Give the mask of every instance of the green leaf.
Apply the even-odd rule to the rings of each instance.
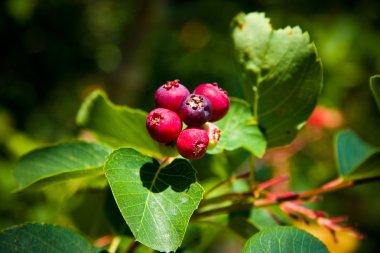
[[[70,252],[83,253],[96,253],[102,251],[92,245],[92,244],[79,234],[72,231],[66,228],[52,225],[40,224],[24,224],[22,225],[12,227],[0,232],[0,252],[15,253],[22,253],[26,252],[37,253],[43,252],[66,253]]]
[[[19,186],[18,190],[22,190],[28,187],[39,187],[59,181],[102,173],[102,166],[111,150],[108,148],[95,143],[77,142],[70,143],[65,143],[39,149],[37,149],[21,157],[16,166],[14,171],[14,175]]]
[[[188,223],[192,214],[197,208],[202,197],[203,193],[203,188],[196,181],[196,173],[187,160],[181,159],[176,159],[172,163],[165,167],[160,167],[157,161],[132,149],[125,149],[123,148],[113,152],[108,158],[105,165],[106,175],[117,204],[124,218],[136,239],[142,243],[156,250],[165,252],[174,251],[181,245]]]
[[[221,137],[217,147],[207,152],[213,154],[222,152],[224,150],[234,150],[242,147],[259,157],[263,157],[266,147],[266,141],[258,126],[253,120],[253,118],[250,105],[242,99],[231,98],[231,103],[229,111],[225,117],[216,123],[221,130]]]
[[[243,253],[273,253],[284,252],[301,253],[305,252],[322,253],[327,253],[329,252],[325,245],[321,241],[310,234],[302,230],[295,227],[287,226],[278,226],[269,228],[263,230],[251,237],[244,246]]]
[[[337,159],[339,171],[341,176],[345,177],[354,172],[357,167],[372,154],[375,150],[375,148],[362,141],[355,133],[350,130],[343,130],[338,133],[336,137],[336,144],[335,142]]]
[[[350,130],[345,130],[339,132],[336,137],[335,147],[339,173],[344,180],[358,180],[376,177],[380,176],[380,150],[373,147],[361,140],[355,133]]]
[[[264,229],[275,226],[282,225],[291,225],[292,221],[291,220],[287,214],[283,212],[279,206],[271,206],[273,207],[263,208],[254,208],[251,210],[250,219],[252,221],[256,228],[261,230]]]
[[[380,112],[380,75],[375,75],[370,78],[370,88],[376,101],[377,105],[377,106]]]
[[[380,177],[380,150],[376,150],[378,151],[372,154],[356,169],[354,173],[345,177],[344,178],[344,179],[349,180],[362,180]]]
[[[238,58],[242,71],[241,76],[244,90],[248,101],[253,105],[254,115],[266,137],[269,147],[289,144],[295,137],[300,128],[310,115],[315,106],[322,87],[322,66],[314,45],[310,41],[308,33],[303,33],[299,27],[287,27],[283,29],[274,30],[263,13],[252,13],[248,14],[240,13],[234,20],[232,26],[232,34]]]
[[[152,139],[146,129],[146,121],[147,113],[141,110],[130,108],[126,106],[119,106],[112,104],[104,93],[103,91],[97,90],[92,93],[83,103],[77,115],[77,124],[86,128],[94,132],[100,140],[116,148],[123,147],[131,147],[145,154],[158,158],[162,158],[162,152],[158,143]]]

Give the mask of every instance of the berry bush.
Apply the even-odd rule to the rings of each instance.
[[[231,25],[231,32],[238,68],[237,76],[244,94],[241,98],[229,97],[225,91],[215,83],[203,83],[196,87],[192,93],[176,79],[159,86],[151,98],[157,107],[148,113],[142,110],[113,104],[102,90],[96,90],[87,97],[78,112],[76,121],[82,131],[77,140],[37,149],[21,157],[13,172],[18,185],[16,192],[26,191],[77,178],[88,178],[87,185],[99,190],[109,191],[105,213],[114,233],[110,236],[91,242],[84,236],[68,228],[48,224],[30,223],[8,228],[0,233],[0,252],[204,252],[208,250],[198,248],[201,241],[213,238],[213,229],[202,229],[205,223],[225,231],[227,238],[232,232],[240,239],[242,252],[328,252],[327,247],[317,238],[299,227],[303,223],[322,228],[334,239],[339,231],[346,231],[351,236],[360,239],[364,236],[343,217],[335,217],[328,214],[329,210],[318,210],[314,205],[325,193],[375,181],[380,178],[380,150],[364,142],[354,131],[348,129],[338,132],[334,146],[336,151],[337,177],[319,187],[302,191],[280,190],[289,177],[281,176],[259,180],[259,168],[267,159],[276,162],[281,159],[273,155],[273,148],[289,145],[295,151],[299,142],[294,141],[299,131],[308,126],[318,128],[324,121],[314,112],[322,87],[322,65],[315,46],[310,40],[309,35],[298,27],[274,29],[263,13],[241,13],[234,18]],[[199,162],[205,159],[216,159],[223,171],[232,171],[227,179],[216,181],[212,179],[199,180],[196,173],[210,169]],[[373,76],[370,80],[370,89],[380,110],[380,76]],[[231,168],[224,163],[226,159],[230,160],[239,165]]]

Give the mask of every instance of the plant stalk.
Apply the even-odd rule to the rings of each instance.
[[[253,192],[233,193],[229,193],[209,199],[204,200],[200,207],[226,202],[224,201],[234,201],[238,200],[239,202],[235,204],[228,206],[216,208],[209,210],[201,212],[195,213],[192,219],[196,220],[202,218],[221,214],[233,211],[250,209],[253,207],[266,207],[283,203],[283,202],[309,199],[315,196],[358,185],[371,182],[380,181],[380,177],[376,177],[371,179],[362,179],[349,181],[345,181],[341,178],[336,179],[329,182],[317,189],[314,189],[300,193],[294,193],[276,197],[260,199],[254,199],[252,193]],[[245,202],[242,204],[243,200]]]

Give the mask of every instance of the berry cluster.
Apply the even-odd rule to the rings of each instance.
[[[185,86],[179,83],[179,80],[174,80],[166,83],[159,87],[155,93],[155,104],[157,108],[151,111],[147,116],[146,125],[148,131],[151,137],[158,142],[163,143],[170,143],[176,141],[177,151],[184,157],[190,159],[198,159],[204,156],[206,150],[215,147],[219,140],[221,132],[217,126],[210,122],[214,122],[225,116],[230,106],[230,102],[226,91],[218,87],[216,83],[210,84],[208,83],[199,85],[191,95],[189,91]],[[182,121],[188,127],[182,130]]]

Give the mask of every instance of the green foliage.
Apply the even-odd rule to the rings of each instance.
[[[263,252],[268,253],[289,252],[300,253],[304,252],[323,253],[327,253],[329,252],[322,242],[313,236],[306,232],[302,230],[295,227],[287,226],[277,226],[269,228],[263,230],[251,237],[247,242],[243,250],[243,253],[259,253]]]
[[[95,143],[77,142],[60,144],[35,150],[23,156],[18,162],[14,171],[15,178],[19,186],[18,190],[22,190],[28,187],[40,187],[46,185],[46,184],[73,178],[87,176],[102,173],[102,167],[107,155],[112,151],[109,148]]]
[[[94,132],[100,140],[117,148],[120,147],[131,147],[145,154],[159,158],[163,156],[160,151],[159,144],[152,139],[146,129],[146,121],[147,113],[141,110],[136,109],[132,109],[126,106],[117,106],[111,103],[103,92],[98,90],[93,92],[84,102],[77,115],[77,124]]]
[[[102,251],[95,247],[82,236],[66,228],[57,226],[35,223],[37,224],[25,224],[8,228],[0,233],[0,251],[10,253],[20,253],[29,252],[34,253],[47,252],[66,253],[70,252],[85,253],[97,253]]]
[[[258,178],[252,175],[230,178],[233,185],[230,190],[236,194],[218,196],[226,187],[214,191],[216,198],[211,197],[201,204],[201,208],[194,218],[195,222],[189,226],[190,219],[203,197],[203,189],[196,177],[196,171],[189,161],[166,156],[177,156],[174,146],[157,144],[149,135],[145,126],[147,112],[113,104],[104,92],[97,90],[86,99],[77,115],[77,124],[94,134],[98,141],[118,150],[112,151],[107,147],[97,144],[80,142],[63,144],[34,151],[22,157],[16,166],[15,175],[21,190],[30,187],[39,186],[75,177],[105,173],[112,192],[108,194],[104,213],[117,234],[132,236],[138,241],[152,249],[165,252],[198,249],[203,252],[211,251],[209,243],[217,238],[226,238],[233,234],[241,240],[250,238],[242,252],[327,252],[326,246],[305,232],[293,227],[280,227],[276,225],[288,225],[292,223],[288,215],[277,206],[248,209],[235,212],[237,207],[250,208],[259,200],[271,197],[265,194],[267,189],[260,189],[258,199],[253,200],[251,192]],[[249,169],[251,173],[257,172],[252,158],[263,157],[267,148],[289,144],[300,130],[314,108],[322,86],[322,69],[314,44],[310,42],[309,36],[298,27],[274,30],[263,13],[238,14],[232,25],[232,34],[241,72],[241,80],[247,101],[232,97],[230,110],[226,117],[216,123],[222,131],[222,137],[217,147],[207,153],[219,155],[199,161],[191,162],[206,170],[200,175],[207,177],[213,172],[228,178],[232,171],[245,172]],[[343,131],[336,137],[336,152],[340,176],[345,180],[365,180],[380,177],[380,151],[362,141],[352,131]],[[111,44],[105,44],[98,55],[99,65],[104,71],[116,70],[125,49]],[[380,110],[380,76],[374,76],[369,83]],[[131,104],[139,97],[136,91],[116,99],[119,90],[109,89],[114,100],[121,103],[132,97]],[[207,27],[197,21],[184,28],[182,32],[201,30],[207,34]],[[224,216],[219,220],[200,220],[205,217],[228,212],[228,218]],[[161,65],[166,68],[169,60],[181,64],[180,60],[160,57]],[[37,233],[41,240],[50,244],[50,237],[42,238],[43,233],[33,227],[33,234]],[[218,206],[220,200],[231,202],[231,206]],[[256,162],[258,166],[269,166],[264,159]],[[238,183],[245,186],[244,190],[234,192]],[[195,58],[201,55],[194,47],[191,52]],[[211,184],[214,179],[205,178],[204,185]],[[231,71],[235,75],[233,82],[240,76]],[[149,103],[144,102],[140,105],[148,107]],[[288,152],[278,159],[288,157]],[[53,229],[51,236],[59,230]],[[238,88],[232,92],[241,93]],[[76,249],[67,252],[81,252]],[[221,220],[225,223],[213,224]],[[194,65],[193,59],[189,64]],[[292,201],[282,199],[278,201]]]
[[[260,130],[257,125],[252,119],[253,119],[249,104],[243,100],[239,99],[232,98],[230,108],[228,114],[222,119],[216,123],[221,130],[222,136],[218,145],[215,149],[209,151],[207,152],[212,154],[219,153],[223,150],[234,150],[242,147],[259,157],[263,157],[266,147],[266,141]]]
[[[370,78],[370,88],[376,101],[377,105],[377,106],[380,112],[380,75],[375,75]]]
[[[136,239],[146,245],[154,249],[167,252],[174,251],[180,246],[186,230],[190,217],[202,199],[203,189],[196,181],[195,171],[187,161],[183,159],[177,159],[165,167],[160,167],[157,161],[132,149],[120,149],[115,151],[109,156],[105,165],[106,176],[110,185],[117,204],[125,220],[129,226]]]
[[[241,13],[234,19],[232,34],[238,59],[242,70],[242,83],[248,101],[253,105],[254,115],[265,135],[270,147],[288,144],[293,140],[300,127],[308,118],[316,104],[322,85],[322,67],[314,46],[309,40],[309,35],[305,33],[298,27],[273,30],[268,18],[262,13],[255,13],[245,14]]]
[[[359,180],[372,178],[380,176],[380,151],[369,145],[361,140],[355,133],[350,130],[345,130],[338,133],[336,137],[336,153],[338,165],[338,169],[341,177],[345,180]]]

